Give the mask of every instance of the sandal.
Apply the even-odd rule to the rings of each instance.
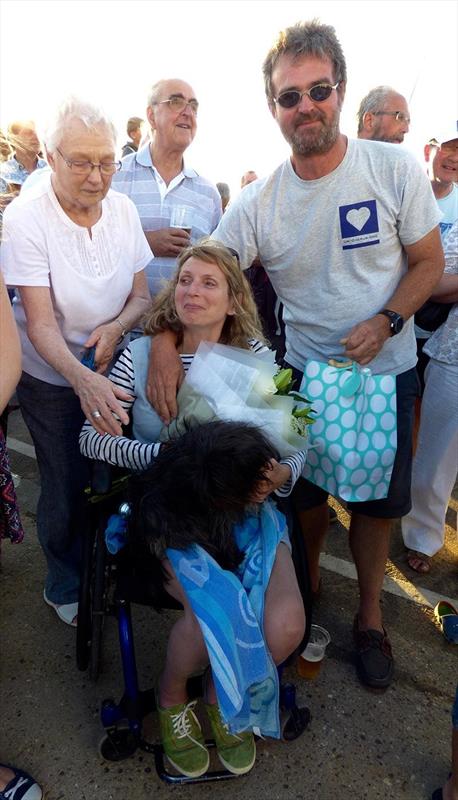
[[[3,790],[0,790],[0,800],[33,800],[42,800],[43,796],[41,788],[29,774],[13,766],[0,764],[0,766],[10,770],[14,773],[13,777]]]
[[[410,568],[416,572],[420,574],[428,574],[431,569],[431,557],[426,554],[413,550],[407,550],[407,562]]]
[[[45,589],[43,592],[43,598],[46,604],[53,608],[60,619],[71,627],[77,627],[78,602],[63,604],[57,604],[48,599],[46,595]]]

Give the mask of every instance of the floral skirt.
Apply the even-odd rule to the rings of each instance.
[[[11,473],[4,434],[0,427],[0,539],[8,537],[13,542],[17,543],[22,541],[24,533],[20,518],[15,489]]]

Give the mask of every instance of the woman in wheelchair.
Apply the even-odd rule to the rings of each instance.
[[[98,434],[87,420],[81,432],[80,444],[83,454],[139,472],[146,470],[147,489],[136,513],[139,530],[161,560],[166,591],[183,605],[184,613],[170,632],[165,667],[158,685],[158,708],[163,746],[169,761],[183,774],[195,778],[205,773],[210,761],[199,723],[187,694],[187,679],[210,663],[206,676],[205,703],[221,763],[230,771],[240,775],[252,769],[255,758],[254,730],[270,736],[279,736],[278,703],[278,677],[273,665],[283,662],[301,642],[305,624],[304,609],[292,561],[285,519],[267,497],[273,492],[282,497],[289,494],[306,460],[303,452],[279,461],[276,453],[257,429],[237,423],[206,423],[165,446],[158,442],[162,424],[146,397],[146,381],[151,339],[165,317],[177,333],[177,348],[186,372],[201,341],[219,342],[260,352],[265,348],[251,291],[233,252],[215,241],[206,241],[186,249],[179,257],[176,275],[155,301],[145,325],[145,336],[132,342],[119,358],[109,378],[133,397],[123,405],[132,418],[133,438]]]

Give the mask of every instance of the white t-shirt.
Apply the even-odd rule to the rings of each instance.
[[[443,242],[444,242],[450,230],[458,218],[458,185],[454,183],[449,194],[442,198],[437,198],[437,203],[442,214],[443,215],[440,224],[441,234]]]
[[[17,287],[26,286],[49,287],[57,322],[67,346],[79,360],[82,355],[84,342],[96,327],[117,317],[121,312],[132,289],[134,274],[142,270],[151,259],[151,251],[145,238],[135,206],[126,196],[110,190],[102,202],[102,216],[92,228],[92,239],[87,228],[75,224],[62,210],[49,179],[31,188],[23,195],[19,195],[6,209],[3,220],[3,240],[0,252],[0,264],[6,284]],[[65,379],[41,358],[27,337],[25,313],[18,297],[15,301],[15,314],[20,334],[23,353],[23,370],[34,377],[55,385],[68,386]]]
[[[386,306],[407,269],[407,259],[403,246],[416,243],[432,230],[441,218],[429,181],[413,155],[391,144],[362,140],[350,140],[343,160],[334,171],[317,180],[303,180],[296,175],[289,159],[270,176],[247,186],[225,213],[212,237],[238,250],[242,267],[247,268],[257,256],[266,270],[277,294],[283,304],[286,329],[287,361],[299,369],[303,369],[306,358],[321,360],[343,356],[344,348],[340,342],[354,325],[371,317]],[[400,374],[416,365],[416,349],[412,318],[401,333],[389,339],[369,366],[377,374]]]

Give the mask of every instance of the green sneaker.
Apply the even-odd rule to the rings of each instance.
[[[180,704],[167,708],[157,707],[159,718],[162,742],[165,754],[172,765],[183,775],[194,778],[203,775],[209,767],[209,754],[206,747],[199,722],[193,710],[197,701]]]
[[[234,734],[230,733],[227,725],[223,721],[217,704],[205,704],[206,712],[210,721],[219,759],[225,768],[230,772],[239,775],[244,774],[250,771],[254,764],[256,755],[256,747],[254,737],[252,731],[241,732]]]

